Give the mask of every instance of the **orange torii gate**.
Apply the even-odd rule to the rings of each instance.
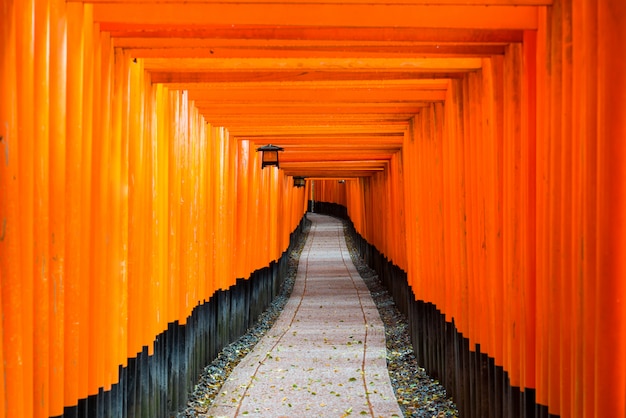
[[[269,300],[312,193],[320,209],[348,215],[367,253],[412,321],[414,346],[431,373],[440,375],[465,416],[528,416],[601,417],[626,415],[626,112],[626,4],[621,0],[555,0],[325,1],[91,0],[3,0],[0,6],[0,309],[2,313],[0,356],[0,417],[84,416],[95,407],[99,416],[143,413],[164,416],[184,404],[191,374],[240,331],[225,332],[226,304],[243,297],[258,310]],[[270,143],[283,147],[280,169],[262,169],[255,148]],[[132,379],[144,379],[150,367],[159,369],[160,377],[143,388]],[[291,187],[294,175],[308,178],[306,188]]]

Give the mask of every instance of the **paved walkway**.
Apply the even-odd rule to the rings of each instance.
[[[402,416],[392,389],[386,366],[386,356],[384,328],[372,298],[352,262],[345,242],[342,223],[335,218],[309,213],[308,218],[313,222],[307,241],[300,258],[297,276],[292,294],[280,316],[272,328],[237,366],[218,394],[208,415],[212,417],[345,417],[349,416],[392,417]]]

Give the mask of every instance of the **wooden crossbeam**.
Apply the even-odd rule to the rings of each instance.
[[[418,57],[406,58],[346,58],[326,57],[324,58],[255,58],[245,59],[223,58],[202,58],[175,60],[167,58],[149,58],[144,60],[145,68],[149,71],[159,71],[168,70],[209,72],[214,71],[272,71],[276,72],[287,71],[325,71],[329,72],[340,71],[367,70],[365,71],[394,70],[406,72],[467,71],[481,68],[481,60],[477,58],[422,58]]]
[[[115,47],[124,49],[132,57],[140,60],[151,82],[165,84],[169,89],[187,91],[190,99],[209,124],[227,127],[231,136],[258,145],[272,143],[286,148],[281,167],[287,174],[347,178],[370,175],[386,168],[393,155],[400,151],[413,117],[434,102],[445,102],[451,79],[462,78],[469,72],[481,71],[484,60],[504,53],[510,44],[522,42],[524,31],[537,29],[539,7],[552,4],[552,0],[396,0],[392,1],[336,0],[219,0],[84,0],[93,4],[93,17],[103,31],[109,32]]]
[[[97,22],[123,24],[170,25],[197,25],[226,24],[235,27],[239,25],[259,24],[279,26],[310,26],[377,27],[447,28],[518,29],[525,30],[537,28],[537,14],[535,4],[523,5],[482,4],[477,5],[457,4],[415,4],[398,2],[390,3],[352,3],[268,2],[232,3],[228,2],[194,3],[190,2],[178,3],[152,3],[147,7],[145,3],[137,2],[131,3],[95,2],[94,7],[94,18]],[[104,27],[112,30],[111,26]]]

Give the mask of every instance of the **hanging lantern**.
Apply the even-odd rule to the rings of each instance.
[[[305,185],[305,177],[299,176],[294,176],[293,179],[293,186],[298,188],[306,186]]]
[[[274,145],[270,144],[257,148],[256,152],[261,151],[262,153],[262,169],[266,166],[274,166],[279,167],[278,151],[284,151],[284,149]]]

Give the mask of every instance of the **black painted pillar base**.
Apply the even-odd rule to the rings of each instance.
[[[168,324],[167,330],[158,335],[153,342],[152,355],[148,355],[148,347],[144,346],[141,352],[127,360],[127,367],[119,367],[118,382],[107,391],[100,389],[98,393],[77,401],[77,405],[64,408],[63,415],[54,418],[166,418],[173,417],[186,406],[188,399],[203,369],[219,354],[220,350],[243,335],[270,304],[278,293],[288,270],[289,254],[300,239],[304,228],[305,217],[291,235],[290,245],[278,262],[272,262],[268,267],[255,271],[247,280],[239,279],[229,289],[216,292],[209,300],[195,307],[184,326],[176,322]]]
[[[364,240],[350,224],[348,228],[361,257],[378,275],[381,282],[392,296],[400,312],[404,313],[408,318],[412,344],[419,364],[423,366],[431,377],[439,379],[449,395],[455,400],[461,418],[556,418],[557,416],[549,414],[547,406],[537,404],[534,389],[522,388],[511,386],[508,374],[501,366],[496,365],[494,359],[481,351],[480,346],[471,347],[468,340],[456,328],[454,322],[447,322],[444,314],[439,311],[434,304],[423,301],[415,301],[407,279],[406,273],[386,259],[379,251]],[[321,213],[326,206],[316,202],[317,212]],[[331,216],[342,211],[330,205]]]

